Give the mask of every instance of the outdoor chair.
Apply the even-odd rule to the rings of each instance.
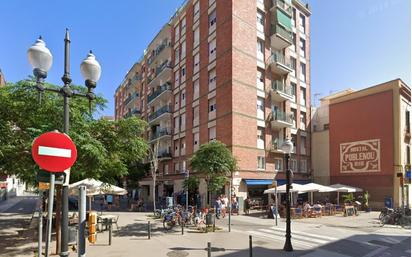
[[[295,209],[294,218],[302,218],[303,216],[302,208],[299,207]]]
[[[112,220],[112,224],[115,224],[116,226],[116,230],[119,230],[118,225],[119,215],[117,215],[115,219]]]
[[[343,211],[342,206],[338,205],[336,205],[335,209],[335,213],[343,214]]]

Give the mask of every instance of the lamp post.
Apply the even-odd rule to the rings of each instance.
[[[186,212],[188,212],[189,194],[188,196],[189,192],[189,170],[186,170],[186,172],[185,176],[187,181],[186,192]]]
[[[283,152],[285,153],[286,171],[286,224],[286,239],[283,250],[286,251],[293,251],[293,249],[291,241],[291,213],[290,198],[289,194],[290,192],[291,182],[289,164],[290,154],[293,150],[293,144],[290,139],[286,139],[282,145],[281,147]]]
[[[101,74],[101,69],[100,64],[96,61],[95,57],[91,51],[83,61],[80,66],[81,73],[85,80],[85,84],[88,90],[86,94],[78,92],[72,90],[70,86],[72,81],[70,77],[70,41],[68,28],[66,30],[64,42],[65,42],[64,61],[64,74],[62,78],[64,85],[60,89],[44,87],[43,83],[52,64],[53,57],[50,51],[41,37],[28,49],[28,59],[33,68],[33,73],[36,78],[36,88],[39,92],[39,100],[41,100],[42,93],[45,91],[56,93],[62,96],[64,100],[63,106],[64,114],[64,125],[63,132],[68,135],[69,129],[69,101],[70,97],[83,97],[89,99],[89,108],[91,111],[91,101],[95,99],[95,95],[93,91]],[[69,178],[67,177],[62,189],[61,238],[61,249],[60,256],[69,256],[68,247],[68,188]],[[68,172],[66,176],[70,176]]]

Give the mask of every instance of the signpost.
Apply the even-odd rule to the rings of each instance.
[[[77,156],[77,150],[75,145],[70,138],[70,137],[65,134],[57,132],[48,132],[41,135],[34,140],[32,146],[32,158],[41,169],[50,172],[50,177],[48,205],[48,218],[46,226],[46,230],[48,234],[46,238],[46,243],[45,256],[49,257],[49,244],[51,240],[53,205],[55,181],[55,173],[61,173],[68,169],[75,163]]]

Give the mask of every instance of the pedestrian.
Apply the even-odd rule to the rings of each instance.
[[[228,206],[228,202],[229,202],[227,197],[225,196],[227,195],[222,195],[221,202],[222,200],[222,214],[223,218],[225,218]]]
[[[220,219],[221,211],[222,207],[222,203],[220,195],[216,200],[215,202],[216,218],[219,219]]]
[[[246,215],[249,215],[250,205],[250,200],[248,196],[245,200],[244,205],[244,211]]]
[[[108,210],[111,210],[113,201],[113,196],[111,195],[107,195],[106,199],[108,208]]]

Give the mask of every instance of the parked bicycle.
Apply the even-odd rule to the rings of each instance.
[[[399,225],[404,228],[406,227],[410,227],[411,225],[411,212],[409,208],[403,208],[405,209],[399,208],[394,209],[388,208],[386,208],[381,211],[379,218],[381,226],[383,226],[386,224],[395,225]]]

